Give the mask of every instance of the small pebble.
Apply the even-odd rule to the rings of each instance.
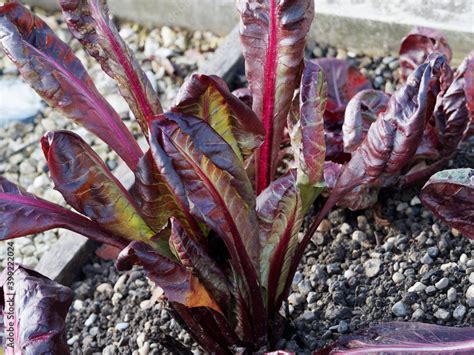
[[[424,311],[420,308],[417,309],[413,312],[412,317],[414,319],[419,319],[423,317],[424,315]]]
[[[392,280],[397,284],[402,282],[405,278],[405,277],[402,273],[398,272],[395,272],[392,276]]]
[[[429,286],[425,289],[425,293],[429,296],[430,296],[434,295],[437,291],[436,287],[431,285]]]
[[[467,311],[466,307],[463,305],[458,305],[453,312],[453,316],[456,320],[461,321],[464,317]]]
[[[410,292],[416,292],[418,293],[424,291],[426,289],[426,285],[425,285],[421,282],[418,281],[412,286],[407,290]]]
[[[347,223],[343,223],[340,227],[341,234],[342,233],[346,235],[350,234],[352,231],[352,227]]]
[[[365,262],[364,263],[364,268],[366,276],[370,278],[374,277],[379,273],[381,265],[381,261],[378,259],[370,259]]]
[[[91,326],[95,321],[97,319],[97,315],[93,313],[87,318],[87,319],[84,324],[87,327]]]
[[[445,277],[444,277],[435,284],[435,287],[439,290],[443,290],[448,287],[449,283],[449,279]]]
[[[83,309],[84,305],[84,304],[82,300],[75,300],[73,303],[73,308],[75,311],[79,311]]]
[[[434,313],[434,316],[438,319],[445,321],[449,319],[450,318],[450,314],[447,310],[440,308]]]
[[[457,293],[456,289],[452,287],[447,292],[447,300],[452,303],[456,301],[457,299]]]
[[[397,301],[392,307],[392,312],[398,317],[405,317],[407,314],[407,306],[401,301]]]
[[[120,330],[118,331],[122,331],[128,328],[129,327],[129,323],[125,322],[120,322],[122,323],[118,323],[115,325],[115,329]]]
[[[421,263],[429,265],[433,263],[433,260],[428,253],[425,253],[421,259],[420,258]]]

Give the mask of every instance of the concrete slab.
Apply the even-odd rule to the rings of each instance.
[[[455,56],[453,63],[457,64],[474,46],[474,2],[470,0],[439,0],[435,1],[409,0],[315,0],[316,8],[316,17],[311,32],[311,38],[321,42],[363,51],[374,56],[397,51],[400,40],[413,26],[421,25],[436,28],[444,32],[453,48]],[[238,15],[233,0],[109,0],[111,12],[117,16],[150,25],[173,25],[198,30],[210,30],[220,34],[229,33],[238,21]],[[57,6],[57,0],[23,0],[28,3],[50,8]]]

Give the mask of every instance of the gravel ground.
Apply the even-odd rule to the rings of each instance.
[[[50,108],[43,104],[37,114],[22,121],[13,121],[0,127],[0,174],[8,179],[21,185],[31,192],[50,201],[65,205],[62,196],[55,190],[48,176],[48,168],[39,144],[40,139],[44,133],[51,130],[66,129],[74,131],[83,137],[106,162],[112,171],[120,162],[116,155],[101,141],[84,129],[72,123]],[[137,55],[139,61],[159,93],[164,107],[169,106],[186,76],[197,69],[198,65],[207,58],[221,42],[220,38],[208,32],[189,32],[174,28],[164,27],[151,30],[132,23],[119,23],[120,33]],[[126,124],[136,136],[140,135],[138,126],[126,103],[119,94],[114,81],[104,74],[97,63],[83,50],[81,45],[70,34],[59,13],[49,14],[40,9],[34,9],[39,15],[53,28],[60,38],[69,43],[88,70],[100,92],[104,95],[121,116]],[[58,231],[53,230],[30,237],[15,239],[15,261],[31,267],[36,265],[43,254],[59,237]],[[20,81],[16,68],[0,49],[0,83]],[[6,248],[0,247],[0,272],[5,265]],[[31,96],[31,89],[23,86],[24,93],[19,92],[14,95],[20,97]],[[0,103],[0,114],[7,115],[3,110]],[[16,117],[19,112],[11,112],[12,117]],[[8,121],[7,117],[2,116],[2,120]],[[14,100],[14,96],[4,101]],[[18,105],[26,104],[21,101]]]

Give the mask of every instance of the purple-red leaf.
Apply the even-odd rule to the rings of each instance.
[[[25,191],[13,183],[0,176],[0,212],[1,216],[0,225],[0,241],[24,236],[37,233],[56,228],[63,228],[71,230],[97,241],[106,243],[120,248],[125,246],[125,242],[119,237],[113,235],[102,230],[99,225],[80,215],[74,212],[52,203],[41,199],[36,196]]]
[[[367,184],[374,183],[377,179],[381,179],[380,183],[387,185],[412,158],[422,137],[425,125],[432,114],[434,101],[439,91],[439,79],[447,58],[440,55],[432,58],[417,68],[402,88],[396,91],[390,99],[387,110],[379,116],[377,120],[372,124],[365,139],[353,154],[349,163],[344,167],[335,189],[330,198],[337,199],[360,184]]]
[[[147,276],[158,286],[162,288],[169,301],[182,304],[190,308],[197,307],[206,307],[222,313],[220,308],[204,286],[186,267],[175,262],[159,254],[155,251],[147,244],[139,241],[134,241],[121,252],[117,261],[116,265],[119,270],[127,270],[134,264],[142,266]]]
[[[162,109],[158,96],[147,77],[140,67],[133,53],[120,36],[114,24],[109,17],[107,5],[105,0],[59,0],[67,24],[71,32],[81,43],[90,55],[98,61],[105,72],[117,82],[119,90],[137,119],[144,134],[148,135],[147,117],[162,113]]]
[[[418,144],[421,139],[425,125],[433,112],[434,101],[440,89],[440,78],[446,64],[446,57],[442,55],[433,55],[412,74],[405,84],[390,98],[387,110],[370,126],[368,133],[364,140],[352,155],[351,159],[343,168],[335,187],[299,246],[295,260],[299,260],[303,255],[305,247],[316,230],[319,224],[332,207],[346,194],[363,184],[367,184],[371,188],[389,184],[393,184],[401,169],[408,163],[415,153]],[[297,268],[296,261],[292,266],[292,274]]]
[[[233,95],[229,90],[225,82],[217,76],[210,76],[194,74],[182,86],[178,94],[172,111],[183,113],[185,115],[192,115],[200,118],[207,122],[232,148],[241,161],[246,157],[252,154],[255,149],[262,143],[264,136],[264,129],[262,123],[253,111],[245,104]]]
[[[421,199],[423,203],[431,209],[435,215],[452,227],[457,229],[467,237],[474,239],[474,169],[460,169],[446,170],[439,172],[432,176],[422,189]]]
[[[238,98],[240,100],[245,103],[248,107],[252,108],[253,103],[253,99],[252,94],[249,88],[247,87],[243,87],[233,91],[232,94]]]
[[[343,126],[342,128],[344,145],[344,151],[351,154],[361,143],[365,137],[372,123],[376,121],[378,115],[386,110],[389,100],[389,96],[382,92],[383,91],[370,89],[361,91],[352,97],[346,107]]]
[[[470,122],[468,127],[465,132],[463,139],[466,139],[473,135],[474,135],[474,51],[471,51],[465,59],[463,65],[465,65],[466,69],[464,77],[464,87],[468,110],[469,110]]]
[[[260,262],[262,286],[267,289],[267,297],[268,307],[270,311],[278,309],[279,299],[284,291],[289,271],[298,243],[298,234],[303,221],[301,194],[296,186],[296,173],[294,169],[285,175],[272,182],[272,184],[259,195],[257,201],[257,213],[259,220],[261,252]]]
[[[373,354],[396,355],[408,354],[412,355],[431,354],[472,354],[474,351],[474,328],[460,328],[440,326],[422,323],[412,322],[390,322],[373,326],[363,330],[358,335],[342,337],[335,344],[315,354],[339,355],[337,354]]]
[[[128,240],[140,240],[150,243],[150,239],[155,234],[145,222],[142,217],[132,198],[127,191],[108,169],[105,164],[93,150],[77,135],[71,132],[63,131],[50,132],[44,136],[41,143],[55,187],[63,196],[68,203],[78,211],[84,214],[107,230]]]
[[[467,105],[466,88],[470,77],[474,76],[469,70],[474,70],[474,57],[470,58],[468,55],[454,74],[454,78],[451,84],[438,100],[435,114],[436,120],[444,123],[444,132],[442,135],[442,144],[441,155],[446,156],[453,154],[457,149],[467,129],[469,129],[469,114]]]
[[[373,88],[366,77],[362,74],[358,68],[346,60],[330,58],[313,59],[313,62],[317,64],[322,68],[327,84],[327,102],[325,116],[326,129],[332,130],[333,126],[341,126],[344,119],[344,113],[349,100],[360,91]]]
[[[327,88],[321,68],[316,64],[309,61],[305,61],[305,66],[302,77],[299,96],[296,97],[292,108],[288,117],[288,127],[295,159],[297,166],[297,183],[300,185],[307,185],[311,186],[320,185],[322,179],[326,150],[324,132],[324,114],[326,102]]]
[[[167,113],[156,117],[150,123],[150,132],[151,150],[157,166],[167,166],[169,171],[164,171],[163,175],[170,174],[174,179],[179,178],[183,185],[191,208],[191,214],[204,221],[223,239],[231,256],[232,264],[239,274],[246,278],[248,291],[252,295],[250,300],[254,306],[253,311],[261,314],[256,318],[263,321],[261,292],[258,283],[259,251],[257,219],[255,212],[255,195],[241,162],[227,143],[204,120],[191,116],[184,116],[178,113]]]
[[[49,105],[55,108],[78,124],[82,125],[112,147],[132,170],[136,165],[142,153],[132,134],[128,130],[118,115],[97,90],[92,80],[79,60],[74,54],[69,46],[60,40],[46,24],[19,3],[15,2],[0,6],[0,45],[8,56],[17,66],[22,76],[38,93]]]
[[[140,160],[135,171],[135,182],[132,188],[132,191],[138,206],[147,224],[156,232],[161,231],[167,224],[170,217],[176,217],[188,234],[199,240],[203,241],[203,236],[197,223],[190,214],[189,209],[190,209],[184,186],[180,178],[175,172],[170,160],[165,154],[155,155],[154,157],[150,149]]]
[[[421,64],[426,60],[429,54],[436,52],[446,55],[448,65],[452,57],[452,51],[444,36],[441,33],[434,29],[423,27],[415,27],[408,35],[403,38],[401,44],[399,52],[402,75],[402,79],[406,80],[411,73]]]
[[[262,121],[266,132],[265,140],[258,153],[257,174],[257,194],[267,187],[270,183],[276,170],[276,158],[278,154],[285,124],[295,89],[299,83],[299,78],[302,65],[306,36],[314,16],[314,2],[310,0],[237,0],[237,5],[241,18],[241,26],[240,31],[247,77],[253,98],[253,109]]]
[[[183,266],[190,270],[197,276],[212,295],[223,311],[228,312],[230,304],[230,293],[227,279],[223,272],[205,250],[191,238],[176,219],[171,218],[171,232],[170,241],[177,253],[180,261]]]
[[[47,278],[36,272],[16,264],[6,268],[0,276],[0,315],[2,312],[5,332],[4,349],[6,355],[23,354],[69,354],[69,348],[66,342],[66,332],[65,319],[72,300],[73,293],[70,289]]]

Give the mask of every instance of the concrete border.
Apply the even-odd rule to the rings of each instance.
[[[470,0],[429,0],[425,1],[415,0],[316,0],[316,17],[311,30],[310,37],[320,42],[364,52],[371,55],[381,55],[397,52],[401,38],[416,25],[428,26],[439,29],[446,35],[454,52],[454,64],[458,64],[467,53],[474,49],[474,3]],[[221,35],[229,33],[238,22],[238,15],[233,0],[108,0],[112,14],[150,26],[172,25],[197,30],[210,30]],[[57,8],[57,0],[24,0],[25,2],[47,8]]]

